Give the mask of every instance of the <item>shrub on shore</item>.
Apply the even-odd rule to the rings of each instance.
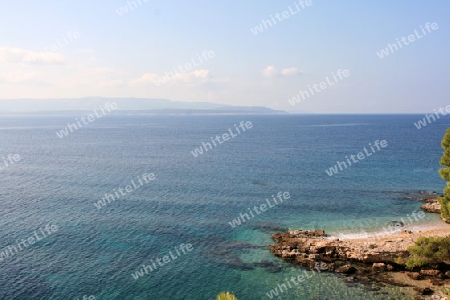
[[[450,261],[450,237],[419,237],[416,242],[414,246],[410,246],[407,250],[410,254],[410,256],[406,262],[406,267],[410,269],[417,267],[429,266],[436,267],[439,263],[446,262]]]
[[[224,292],[220,293],[217,297],[216,300],[237,300],[236,296],[235,296],[229,292]]]

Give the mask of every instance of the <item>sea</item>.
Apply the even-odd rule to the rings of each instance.
[[[442,117],[418,129],[414,124],[425,115],[112,115],[105,115],[60,138],[57,133],[83,116],[74,113],[57,116],[0,116],[0,281],[0,299],[129,299],[137,300],[214,299],[221,291],[230,291],[240,300],[269,299],[414,299],[415,295],[410,288],[349,283],[340,275],[303,269],[273,256],[267,246],[273,243],[271,235],[288,229],[323,230],[332,236],[359,236],[385,228],[393,221],[407,220],[421,205],[412,195],[425,191],[442,192],[445,183],[438,174],[442,138],[450,123],[449,117]],[[372,154],[330,176],[326,170],[364,150]],[[427,214],[422,218],[415,219],[406,226],[415,229],[436,226],[440,223],[438,214]],[[193,150],[230,130],[236,135],[195,156]],[[303,282],[278,290],[279,296],[269,293],[299,274],[309,274]],[[102,206],[95,205],[107,194],[118,193],[122,194]],[[273,202],[279,193],[289,192],[290,199]],[[236,127],[250,121],[252,126],[236,134]],[[383,147],[371,149],[377,141],[386,141]],[[155,180],[143,180],[141,176],[152,173]],[[252,211],[269,201],[265,211]],[[240,218],[240,225],[232,221]]]

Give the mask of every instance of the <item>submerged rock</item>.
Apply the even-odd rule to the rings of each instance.
[[[391,227],[396,228],[403,227],[406,225],[403,222],[399,221],[392,221],[390,222],[389,222],[388,226]]]
[[[401,199],[406,199],[421,202],[425,202],[428,198],[440,196],[442,194],[435,192],[437,191],[413,191],[411,192],[404,192],[396,193],[397,197]]]
[[[283,267],[273,262],[265,260],[261,260],[263,261],[252,264],[256,267],[261,267],[265,269],[267,271],[271,273],[277,273],[283,270]]]
[[[335,272],[340,273],[347,274],[345,275],[354,274],[356,272],[356,268],[353,267],[349,265],[344,265],[346,266],[343,266],[335,270]]]
[[[431,295],[435,292],[429,288],[414,288],[415,292],[416,291],[421,295]]]
[[[410,278],[414,280],[421,280],[423,278],[419,272],[406,272],[406,275]]]

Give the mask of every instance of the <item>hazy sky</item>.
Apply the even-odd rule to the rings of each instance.
[[[68,1],[32,0],[8,1],[4,0],[0,12],[0,98],[44,98],[93,96],[162,98],[180,101],[204,101],[235,105],[255,105],[291,111],[368,113],[427,112],[450,104],[449,66],[450,40],[450,4],[449,0],[435,1],[337,1],[311,0],[310,6],[289,0],[258,1],[230,0],[225,1],[201,0],[194,1],[154,0],[89,0]],[[311,87],[322,82],[322,89],[292,106],[288,100]],[[276,22],[256,34],[251,31],[264,20],[271,20],[271,15]],[[173,72],[175,66],[178,73],[159,86],[155,82],[166,72]],[[397,44],[398,51],[392,45],[388,55],[381,59],[378,54],[388,43]],[[339,69],[348,71],[349,76],[332,79]],[[425,27],[427,22],[437,24],[429,31]],[[191,69],[187,70],[186,63],[191,63]],[[327,75],[333,84],[326,83]],[[203,53],[202,63],[197,57]]]

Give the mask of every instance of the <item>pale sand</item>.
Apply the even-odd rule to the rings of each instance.
[[[407,230],[395,234],[374,236],[366,238],[356,238],[342,239],[342,242],[357,253],[361,255],[373,252],[385,252],[404,251],[410,246],[414,245],[414,242],[420,237],[450,237],[450,225],[443,222],[434,227],[428,229],[426,224],[421,230]],[[401,282],[410,286],[421,288],[429,288],[438,293],[439,293],[442,287],[433,285],[429,279],[417,280],[413,280],[408,277],[405,272],[393,272],[388,275],[397,282]],[[443,284],[443,287],[450,288],[450,280],[446,279]],[[439,297],[433,298],[429,297],[424,299],[449,299],[449,297]]]
[[[443,222],[438,224],[435,223],[431,224],[432,228],[428,228],[426,224],[420,229],[408,229],[397,232],[398,233],[386,234],[381,232],[378,234],[371,234],[367,237],[347,238],[341,238],[340,240],[346,244],[351,244],[353,248],[365,248],[371,245],[377,245],[377,252],[384,251],[390,252],[406,250],[410,246],[414,245],[414,243],[420,236],[429,237],[443,237],[450,236],[450,225]],[[330,239],[335,239],[339,237],[331,236]]]

